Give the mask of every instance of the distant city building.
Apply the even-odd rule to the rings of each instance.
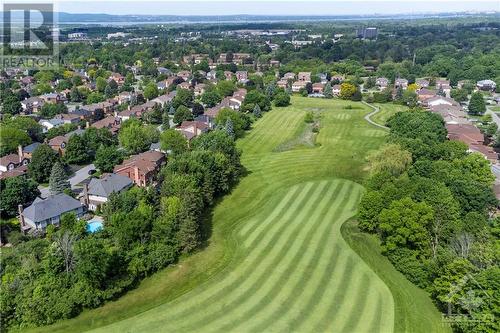
[[[130,34],[123,32],[115,32],[117,33],[113,33],[107,34],[107,39],[118,38],[123,38],[127,36],[128,35]]]
[[[356,31],[356,35],[358,38],[367,39],[376,39],[378,34],[378,32],[377,28],[373,27],[369,27],[367,28],[358,28]]]
[[[81,40],[88,39],[87,33],[83,32],[75,32],[73,33],[69,33],[68,35],[68,39],[71,40]]]

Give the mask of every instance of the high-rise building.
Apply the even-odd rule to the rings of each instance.
[[[366,28],[360,28],[356,29],[356,35],[358,38],[367,39],[376,39],[377,37],[378,32],[376,27],[370,27]]]

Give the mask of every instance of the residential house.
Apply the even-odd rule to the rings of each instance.
[[[45,102],[42,98],[38,97],[29,97],[31,98],[27,98],[22,101],[21,100],[21,105],[23,112],[23,113],[28,114],[40,112],[40,111],[43,106]]]
[[[232,80],[233,74],[231,71],[224,71],[224,75],[226,80]]]
[[[276,60],[270,60],[270,66],[273,67],[280,67],[280,61]]]
[[[114,80],[118,85],[123,85],[125,81],[125,77],[119,73],[113,73],[109,76],[108,81]]]
[[[408,80],[403,78],[397,78],[396,80],[395,78],[394,87],[396,88],[400,88],[406,90],[408,87]]]
[[[202,95],[205,91],[205,89],[206,85],[202,83],[198,84],[194,87],[194,96],[196,97]]]
[[[63,103],[67,101],[66,97],[61,94],[57,93],[48,93],[38,96],[46,103],[53,103],[51,104]]]
[[[201,135],[201,134],[206,132],[209,130],[209,126],[204,122],[194,121],[183,121],[181,125],[175,129],[179,131],[186,137],[186,139],[189,141],[195,137]]]
[[[328,82],[328,74],[326,73],[319,73],[318,76],[320,80],[320,83],[325,84]]]
[[[31,160],[33,152],[34,152],[37,147],[41,145],[41,143],[37,142],[35,142],[31,144],[22,148],[22,154],[25,159]]]
[[[299,92],[301,89],[305,88],[308,82],[304,81],[297,81],[292,84],[292,91],[295,92]]]
[[[50,225],[60,226],[59,225],[62,215],[66,213],[74,213],[78,219],[85,214],[85,206],[75,199],[61,192],[60,194],[52,195],[44,199],[38,198],[29,206],[25,210],[20,204],[19,209],[19,219],[22,232],[33,231],[44,231]]]
[[[312,92],[314,93],[321,94],[323,93],[324,85],[325,84],[319,83],[314,83],[312,86]]]
[[[183,82],[177,85],[177,89],[184,89],[188,90],[191,89],[191,84],[188,82]]]
[[[109,197],[112,193],[119,193],[131,187],[133,183],[129,177],[117,174],[112,173],[103,175],[101,178],[92,178],[89,184],[85,186],[81,199],[83,202],[90,210],[95,211],[100,206],[108,201]]]
[[[46,120],[48,119],[41,119],[39,122],[39,123],[43,128],[43,133],[45,133],[49,130],[56,127],[62,126],[64,123],[64,121],[62,120],[53,118],[53,119]]]
[[[235,73],[237,81],[240,83],[246,83],[248,80],[248,72],[246,71],[238,71]]]
[[[339,84],[337,84],[332,86],[332,94],[336,96],[339,96],[341,91],[341,85]]]
[[[161,105],[162,106],[163,106],[167,103],[172,101],[176,95],[177,92],[176,91],[172,91],[168,93],[160,96],[150,101]]]
[[[288,86],[288,81],[284,80],[280,80],[277,82],[277,86],[280,88],[286,89]]]
[[[288,72],[283,75],[283,80],[287,81],[290,80],[295,80],[296,76],[295,73],[291,72]]]
[[[335,75],[331,77],[330,81],[336,84],[338,84],[342,83],[345,79],[346,78],[342,75]]]
[[[110,130],[113,135],[117,134],[120,128],[121,124],[121,120],[119,117],[111,116],[107,116],[101,120],[97,121],[90,126],[98,129],[102,128],[106,128]]]
[[[184,70],[183,71],[179,71],[177,74],[177,76],[182,78],[184,81],[188,81],[189,80],[191,76],[191,72]]]
[[[165,75],[169,76],[173,74],[171,70],[164,67],[157,67],[158,74],[161,75]]]
[[[466,113],[463,111],[461,106],[457,105],[437,104],[439,105],[434,105],[429,107],[429,111],[440,114],[444,118],[445,123],[450,124],[465,124],[469,123]]]
[[[7,155],[0,158],[0,176],[7,172],[11,172],[17,169],[23,173],[26,171],[26,167],[29,163],[30,159],[25,157],[21,146],[19,145],[17,154],[12,153]]]
[[[427,107],[430,107],[443,104],[446,105],[451,105],[458,106],[459,104],[454,100],[450,98],[441,96],[440,95],[436,95],[436,96],[423,100],[422,104]]]
[[[69,114],[59,114],[54,117],[54,119],[60,120],[63,121],[64,124],[76,124],[81,120],[79,115],[73,114],[67,113]]]
[[[136,185],[143,187],[154,184],[158,173],[162,165],[166,164],[166,159],[163,153],[155,151],[149,151],[133,156],[123,162],[122,164],[115,166],[114,173],[130,178]]]
[[[483,80],[479,81],[476,83],[476,87],[480,90],[487,91],[495,91],[496,87],[496,83],[494,81],[487,79],[489,80]]]
[[[48,145],[61,156],[63,156],[67,145],[70,138],[66,135],[61,135],[53,138],[48,141]]]
[[[498,154],[490,147],[484,145],[484,136],[478,128],[471,124],[453,124],[449,123],[451,124],[446,124],[446,128],[448,132],[448,137],[450,140],[454,140],[463,142],[467,144],[469,148],[469,151],[481,153],[488,160],[493,163],[498,163]]]
[[[387,88],[389,84],[389,80],[388,79],[383,77],[380,77],[376,79],[376,86],[379,87],[380,90],[383,90]]]
[[[417,89],[416,93],[419,101],[421,102],[426,100],[432,97],[434,97],[436,96],[436,92],[428,89],[423,88],[418,90]]]
[[[425,79],[417,79],[415,83],[421,88],[425,88],[429,87],[430,83],[429,80]]]
[[[309,82],[311,82],[311,72],[299,72],[297,78],[298,76],[298,81]]]
[[[212,70],[208,72],[206,78],[210,81],[214,82],[217,81],[217,76],[216,78],[217,72],[214,70]]]

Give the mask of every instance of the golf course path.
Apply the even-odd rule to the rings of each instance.
[[[394,302],[391,292],[385,284],[345,242],[340,231],[342,224],[355,215],[358,203],[364,190],[358,183],[364,173],[366,152],[378,148],[386,132],[370,126],[363,119],[367,109],[352,110],[340,103],[333,104],[330,100],[315,101],[314,108],[309,107],[310,99],[295,98],[291,107],[274,110],[258,121],[253,130],[237,144],[242,150],[242,161],[248,173],[233,191],[215,209],[213,216],[215,233],[220,222],[233,226],[225,237],[231,256],[226,266],[211,278],[177,298],[125,319],[100,328],[95,332],[373,332],[392,333],[394,326]],[[321,120],[321,128],[315,147],[292,147],[288,150],[278,152],[274,150],[279,144],[297,137],[303,129],[305,114],[310,111],[317,112]]]
[[[364,119],[373,125],[386,130],[389,130],[389,128],[376,122],[371,119],[371,117],[380,112],[380,108],[377,107],[370,104],[366,102],[362,101],[362,103],[368,106],[374,110],[375,111],[373,111],[365,116]]]

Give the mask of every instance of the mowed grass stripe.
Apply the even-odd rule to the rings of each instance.
[[[313,215],[303,223],[305,227],[301,231],[301,235],[303,239],[302,243],[295,253],[288,253],[287,256],[291,259],[284,265],[278,266],[266,283],[259,291],[252,295],[252,301],[247,303],[245,307],[232,309],[231,311],[237,311],[237,315],[236,320],[231,319],[229,323],[225,320],[226,324],[222,327],[218,326],[214,328],[217,331],[245,331],[248,330],[239,326],[252,318],[258,318],[261,322],[265,317],[255,315],[269,307],[276,306],[278,295],[282,290],[286,293],[293,292],[296,286],[296,281],[299,280],[305,281],[312,276],[305,273],[309,266],[315,266],[315,260],[325,247],[323,243],[319,240],[326,234],[325,230],[328,226],[324,217],[328,210],[337,210],[341,207],[339,203],[329,206],[328,204],[334,197],[345,197],[347,190],[347,186],[342,182],[339,186],[338,182],[327,185],[331,188],[328,193],[322,197],[316,196]],[[339,193],[338,187],[342,187]],[[289,286],[292,282],[295,286]],[[239,327],[233,327],[236,323]]]
[[[268,251],[277,243],[279,238],[283,237],[283,231],[286,227],[286,223],[269,223],[267,228],[260,231],[257,235],[256,239],[261,241],[261,251],[254,250],[252,260],[243,260],[235,267],[231,270],[225,278],[216,285],[212,285],[207,289],[198,294],[186,302],[196,303],[191,305],[182,302],[187,300],[181,300],[174,310],[169,312],[166,317],[174,317],[173,321],[180,321],[186,316],[190,316],[195,313],[205,310],[230,292],[237,289],[244,281],[250,277],[251,273],[255,270],[255,266],[262,262],[267,255]],[[291,196],[292,199],[296,197],[301,204],[306,204],[310,195],[315,189],[312,184],[308,184],[300,191],[295,192],[295,196]],[[284,221],[295,213],[294,211],[289,209],[285,210],[283,206],[279,215],[274,217],[276,221]]]
[[[328,198],[332,205],[325,205],[320,215],[322,222],[321,226],[318,230],[319,234],[313,242],[316,246],[311,246],[303,250],[307,253],[303,257],[307,263],[299,262],[297,265],[302,267],[300,274],[295,274],[278,286],[276,290],[277,294],[273,303],[265,304],[258,304],[257,311],[248,314],[248,317],[254,317],[258,315],[259,321],[258,325],[247,330],[252,331],[262,331],[272,325],[277,323],[275,318],[279,318],[279,322],[286,321],[284,326],[290,322],[294,312],[299,311],[303,306],[302,302],[305,298],[304,295],[321,287],[320,283],[322,279],[325,268],[338,255],[334,243],[330,244],[326,241],[331,237],[334,227],[335,221],[334,217],[344,209],[346,203],[350,198],[350,193],[353,187],[344,183],[344,187],[341,194],[332,198]],[[300,297],[301,302],[297,303]],[[239,330],[240,326],[235,330]]]
[[[256,292],[261,288],[267,279],[275,275],[267,273],[280,266],[283,259],[290,260],[290,251],[299,247],[295,245],[300,239],[301,223],[297,223],[303,220],[299,218],[289,221],[284,221],[288,228],[281,234],[283,235],[267,253],[266,258],[251,266],[254,268],[248,275],[242,275],[237,288],[229,292],[219,300],[220,304],[216,304],[203,312],[202,317],[195,321],[191,321],[188,325],[178,328],[183,331],[187,331],[191,329],[195,329],[201,325],[205,325],[205,331],[207,323],[227,316],[229,312],[235,309],[242,303],[255,296]],[[310,195],[305,207],[311,207],[303,211],[296,216],[302,216],[314,210],[313,203],[316,197],[324,195],[328,188],[326,182],[322,182],[319,186],[315,187],[315,191]],[[258,248],[260,244],[255,245]]]

